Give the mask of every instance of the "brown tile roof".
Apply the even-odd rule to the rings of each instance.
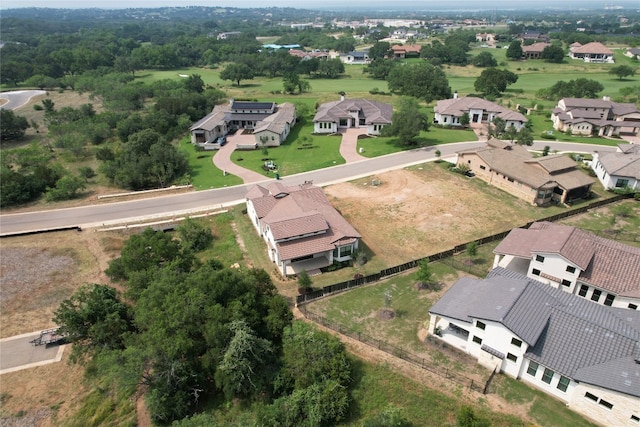
[[[523,53],[531,53],[538,52],[540,53],[547,47],[552,45],[550,43],[540,42],[531,45],[526,46],[522,46],[522,49]]]
[[[365,124],[387,124],[391,123],[393,112],[393,107],[389,104],[382,103],[361,98],[357,99],[347,99],[325,103],[320,105],[313,119],[314,122],[338,122],[340,118],[352,117],[350,111],[357,111],[360,118],[365,118]]]
[[[359,233],[352,227],[328,201],[321,188],[309,184],[288,187],[279,182],[273,182],[267,187],[268,193],[263,190],[251,189],[247,194],[247,200],[251,201],[262,223],[271,228],[281,260],[287,260],[335,249],[337,243],[352,242],[361,237]],[[317,235],[301,237],[312,233],[318,233]]]
[[[510,120],[521,121],[526,123],[528,120],[525,116],[520,113],[501,106],[493,102],[488,101],[481,98],[466,96],[468,97],[450,98],[452,99],[439,100],[434,108],[434,112],[445,115],[460,116],[465,112],[469,112],[470,109],[478,109],[493,113],[496,113],[497,116],[506,120]]]
[[[572,53],[587,54],[602,54],[613,55],[612,51],[601,43],[597,42],[591,42],[584,45],[578,46],[572,49]]]
[[[536,222],[528,229],[515,229],[495,248],[494,253],[498,254],[511,255],[522,258],[532,258],[534,253],[556,253],[576,265],[581,269],[579,280],[603,290],[613,292],[621,296],[634,297],[640,297],[640,249],[598,236],[575,227],[556,224],[548,222]]]

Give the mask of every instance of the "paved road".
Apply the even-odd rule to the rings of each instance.
[[[17,214],[0,215],[0,235],[45,229],[79,226],[85,228],[102,226],[140,219],[149,219],[200,212],[243,203],[246,192],[254,183],[224,188],[170,196],[73,208]],[[297,185],[309,180],[321,186],[342,182],[425,162],[435,158],[435,151],[439,149],[443,158],[465,149],[482,146],[482,142],[472,142],[448,144],[436,147],[421,148],[295,175],[283,177],[282,182],[286,185]],[[541,150],[548,144],[552,150],[580,152],[605,151],[615,151],[615,147],[597,146],[586,144],[560,143],[545,141],[534,142],[534,149]],[[262,182],[269,182],[273,180],[266,179]]]
[[[4,92],[0,93],[0,99],[6,99],[8,102],[1,105],[1,108],[9,109],[10,110],[14,110],[24,105],[34,96],[46,94],[46,92],[42,90],[24,90],[18,91]]]

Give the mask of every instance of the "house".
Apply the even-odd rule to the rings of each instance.
[[[591,63],[614,63],[613,52],[601,43],[597,42],[591,42],[584,45],[577,43],[571,44],[569,56],[573,59],[579,59]]]
[[[393,59],[404,59],[410,57],[419,57],[421,50],[421,45],[392,45],[391,48],[393,55]]]
[[[304,60],[308,60],[316,58],[322,60],[326,60],[330,59],[329,53],[325,51],[316,50],[310,51],[306,51],[298,49],[290,49],[289,51],[290,55],[295,56],[299,58],[304,61]]]
[[[522,58],[525,59],[540,59],[545,48],[552,45],[549,43],[539,42],[526,46],[522,46],[523,55]]]
[[[221,148],[215,144],[218,137],[225,136],[232,129],[247,129],[255,134],[255,146],[279,146],[286,138],[296,120],[295,106],[290,103],[277,104],[273,102],[256,102],[236,101],[232,99],[228,104],[218,105],[213,108],[212,112],[190,127],[191,137],[191,142],[206,149],[212,149]]]
[[[466,166],[475,173],[476,177],[534,205],[546,205],[550,203],[566,203],[589,195],[594,181],[584,173],[578,170],[574,161],[566,155],[559,155],[544,156],[535,158],[529,151],[522,146],[494,139],[490,139],[483,147],[458,152],[457,164]]]
[[[528,42],[534,42],[532,43],[541,42],[549,42],[550,40],[549,36],[539,31],[533,30],[528,30],[521,34],[520,39],[523,45]]]
[[[242,33],[238,31],[234,31],[230,32],[222,32],[217,35],[217,40],[226,40],[239,37]]]
[[[629,48],[625,51],[624,55],[633,59],[634,58],[640,58],[640,48]]]
[[[591,167],[602,184],[606,189],[627,188],[640,192],[640,144],[619,144],[616,152],[602,154],[595,152],[591,163]]]
[[[390,37],[391,39],[402,40],[407,38],[407,28],[403,27],[401,27],[396,29],[390,33]]]
[[[495,34],[491,33],[477,33],[475,37],[477,42],[495,42]]]
[[[495,249],[494,267],[503,267],[524,274],[528,277],[575,295],[603,305],[636,310],[640,305],[640,248],[627,245],[601,237],[575,227],[545,222],[536,222],[527,229],[513,229]]]
[[[601,99],[567,98],[561,99],[552,111],[551,118],[554,129],[563,132],[571,131],[571,134],[589,136],[593,135],[610,137],[623,134],[632,135],[640,135],[640,110],[632,103],[617,103],[612,101],[606,96]]]
[[[393,108],[391,105],[360,98],[356,99],[346,99],[341,95],[341,100],[322,104],[318,108],[313,120],[314,126],[314,133],[323,134],[330,134],[339,132],[341,129],[366,127],[368,135],[379,135],[384,127],[392,123]]]
[[[344,54],[341,54],[339,58],[343,63],[348,64],[368,64],[370,61],[370,59],[367,52],[358,52],[355,51]]]
[[[495,103],[476,97],[457,97],[457,91],[452,99],[439,100],[434,108],[434,118],[433,122],[436,124],[452,126],[461,126],[460,119],[465,113],[468,115],[470,124],[479,123],[489,124],[497,117],[503,119],[508,127],[512,126],[519,130],[527,123],[528,119],[520,113],[501,106]]]
[[[349,261],[353,253],[357,250],[361,236],[340,214],[328,201],[321,188],[308,183],[297,186],[286,186],[276,181],[265,187],[257,185],[249,190],[246,196],[247,213],[257,231],[266,243],[269,257],[284,277],[322,268],[330,265],[335,262]]]
[[[504,373],[565,402],[568,407],[584,416],[607,425],[626,426],[637,425],[640,419],[640,312],[599,305],[574,295],[551,287],[520,274],[497,267],[483,280],[466,277],[460,279],[430,309],[429,331],[434,337],[476,358],[479,364]]]

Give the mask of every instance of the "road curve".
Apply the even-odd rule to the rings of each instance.
[[[46,91],[40,90],[22,90],[18,91],[0,92],[0,99],[5,99],[9,102],[0,105],[0,108],[2,108],[10,110],[14,110],[24,105],[34,96],[46,94]]]
[[[174,215],[184,215],[197,212],[203,212],[242,203],[249,188],[256,183],[176,195],[170,195],[145,199],[54,210],[14,214],[0,214],[0,236],[33,231],[77,226],[84,228],[95,227],[143,219],[164,218]],[[483,146],[483,142],[474,141],[442,145],[415,149],[304,173],[283,177],[281,181],[286,185],[296,185],[311,181],[320,186],[328,185],[369,176],[435,159],[435,151],[440,149],[442,157],[450,156],[461,150]],[[600,146],[587,144],[561,143],[546,141],[536,141],[532,148],[541,151],[547,144],[552,150],[578,152],[615,151],[616,147]],[[266,179],[261,182],[271,182]]]

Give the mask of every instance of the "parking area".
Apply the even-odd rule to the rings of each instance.
[[[66,345],[42,345],[36,346],[29,342],[40,336],[41,332],[37,332],[29,333],[8,338],[0,339],[0,375],[7,373],[52,363],[59,362],[62,358]]]

